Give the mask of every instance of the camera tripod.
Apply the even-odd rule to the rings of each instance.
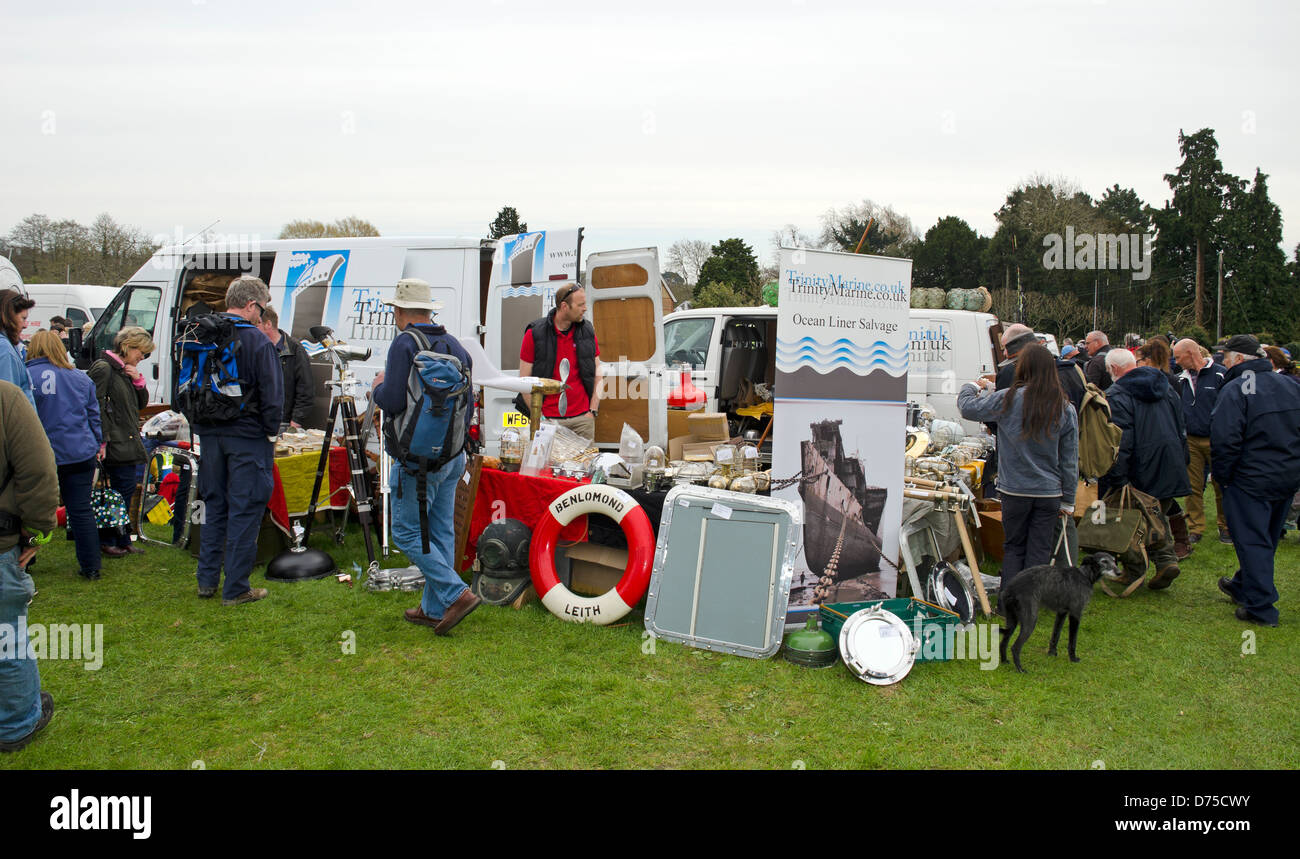
[[[342,415],[344,442],[351,475],[351,491],[357,506],[359,522],[362,528],[368,562],[368,574],[372,575],[379,570],[372,539],[371,494],[362,424],[355,409],[355,392],[359,383],[348,369],[340,367],[340,379],[328,381],[327,385],[335,390],[325,431],[325,436],[319,460],[302,540],[304,546],[309,539],[320,496],[322,481],[327,470],[335,422]],[[334,539],[341,544],[343,532],[341,528]],[[346,528],[346,510],[343,522]]]

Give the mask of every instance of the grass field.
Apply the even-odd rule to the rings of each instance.
[[[195,596],[194,561],[184,552],[150,546],[145,555],[106,561],[101,582],[79,579],[71,544],[59,538],[39,556],[30,623],[104,624],[103,666],[90,672],[80,662],[44,661],[40,673],[57,706],[51,726],[24,751],[0,756],[0,768],[191,768],[366,768],[1090,768],[1293,768],[1300,764],[1300,612],[1300,539],[1292,532],[1276,557],[1282,625],[1265,630],[1237,621],[1214,581],[1236,569],[1232,547],[1203,541],[1171,589],[1115,601],[1098,592],[1083,622],[1077,664],[1044,655],[1051,621],[1045,616],[1024,651],[1025,676],[1006,666],[988,672],[975,661],[918,664],[898,686],[872,687],[853,678],[843,666],[811,671],[777,659],[761,662],[645,640],[639,611],[620,627],[600,628],[563,623],[535,603],[521,611],[484,605],[445,639],[400,619],[418,594],[369,592],[328,579],[294,585],[270,583],[270,599],[233,609]],[[335,552],[322,528],[313,543],[334,552],[344,570],[363,554],[359,534]]]

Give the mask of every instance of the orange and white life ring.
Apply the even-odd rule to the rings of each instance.
[[[648,589],[655,550],[655,539],[649,520],[644,511],[628,493],[604,484],[590,484],[572,489],[553,500],[536,526],[531,540],[530,559],[531,578],[544,606],[559,618],[572,622],[605,625],[615,622],[628,614]],[[577,596],[559,581],[554,562],[556,545],[560,531],[578,516],[591,513],[604,514],[620,524],[627,539],[629,556],[624,572],[615,588],[598,597]]]

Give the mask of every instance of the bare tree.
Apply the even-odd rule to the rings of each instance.
[[[683,239],[675,242],[669,247],[666,258],[671,269],[681,275],[689,285],[697,283],[701,267],[711,254],[711,247],[707,241]]]
[[[830,208],[822,217],[823,229],[820,238],[823,247],[849,251],[857,249],[863,233],[867,233],[866,241],[861,244],[860,252],[910,258],[912,249],[921,238],[909,217],[896,211],[891,207],[878,204],[865,198],[861,203],[850,204],[842,209]]]
[[[279,239],[287,239],[353,237],[373,237],[381,235],[371,222],[355,216],[348,216],[327,224],[321,221],[308,219],[291,221],[283,226],[279,235]]]

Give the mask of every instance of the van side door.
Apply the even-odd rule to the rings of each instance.
[[[658,249],[653,247],[597,253],[588,256],[584,278],[590,320],[594,327],[604,368],[602,397],[596,423],[596,444],[618,446],[623,423],[629,424],[644,440],[666,438],[667,428],[663,399],[666,380],[662,377],[664,360],[663,311]]]

